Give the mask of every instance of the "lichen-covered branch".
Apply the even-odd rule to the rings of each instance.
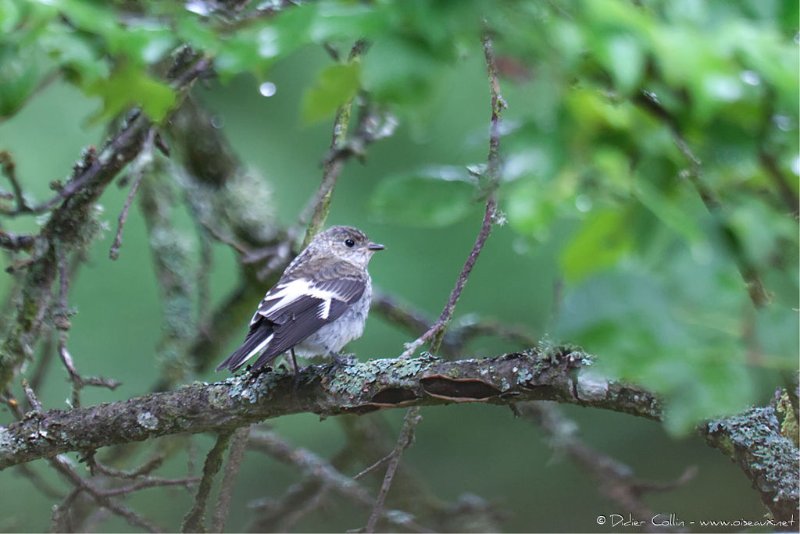
[[[138,112],[131,112],[117,133],[109,139],[98,153],[93,148],[86,150],[77,164],[69,181],[59,187],[58,194],[44,205],[48,210],[52,208],[48,220],[40,232],[22,283],[20,306],[0,348],[0,390],[4,390],[12,379],[16,369],[31,352],[39,337],[53,298],[52,286],[58,274],[57,248],[64,258],[86,246],[100,227],[94,216],[95,203],[118,173],[139,155],[153,126],[147,117]],[[175,88],[183,91],[203,72],[210,67],[210,60],[202,57],[177,66],[171,79]]]
[[[655,396],[639,388],[598,378],[585,371],[591,357],[579,351],[555,350],[545,354],[532,350],[492,358],[445,361],[428,356],[414,359],[379,359],[342,366],[333,374],[329,366],[311,366],[301,371],[296,391],[293,375],[283,368],[254,377],[246,374],[211,384],[193,384],[175,391],[152,394],[127,400],[67,411],[53,410],[32,415],[22,420],[0,428],[0,468],[70,451],[83,451],[179,433],[219,431],[289,414],[309,412],[328,416],[349,413],[361,414],[388,408],[474,402],[506,405],[525,400],[552,400],[613,410],[651,418],[660,417],[660,409]]]
[[[69,184],[78,183],[83,184],[75,193],[67,197],[59,207],[54,210],[40,234],[40,240],[44,245],[28,268],[24,278],[20,304],[14,321],[0,349],[0,390],[6,387],[14,376],[14,371],[31,351],[38,337],[52,298],[51,288],[57,275],[56,247],[66,250],[78,249],[94,233],[90,227],[94,220],[91,211],[95,202],[120,170],[137,156],[143,144],[146,133],[151,127],[146,117],[140,116],[127,123],[116,136],[112,138],[98,155],[88,151],[77,166]]]
[[[200,325],[200,331],[196,333],[197,342],[189,349],[189,358],[196,372],[203,372],[225,349],[232,336],[242,334],[241,328],[249,321],[254,306],[253,295],[262,295],[270,280],[260,280],[262,273],[255,265],[247,263],[254,258],[265,261],[269,269],[277,271],[288,262],[290,249],[284,233],[278,226],[275,215],[275,201],[269,184],[258,173],[242,164],[221,129],[214,126],[212,117],[196,100],[188,98],[177,111],[169,129],[175,155],[177,180],[193,218],[207,235],[230,246],[243,257],[241,282],[213,313],[206,310],[200,315],[211,318]]]
[[[800,514],[800,451],[789,438],[782,435],[780,425],[774,408],[770,406],[761,408],[752,408],[743,414],[709,422],[702,427],[701,431],[709,445],[717,448],[737,464],[752,482],[754,487],[759,493],[763,503],[771,512],[776,521],[798,520]]]
[[[158,359],[161,367],[160,380],[155,389],[160,390],[171,389],[174,385],[184,382],[189,374],[190,367],[185,355],[193,339],[196,328],[193,306],[193,279],[186,275],[192,272],[189,240],[173,223],[174,193],[162,170],[163,163],[154,161],[141,184],[140,207],[145,219],[153,262],[162,302],[162,336],[158,346]]]

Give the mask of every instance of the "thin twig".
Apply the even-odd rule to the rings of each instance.
[[[0,230],[0,247],[10,251],[21,251],[19,250],[27,251],[32,249],[36,242],[36,236],[22,234],[22,235],[12,233]]]
[[[42,404],[38,399],[35,393],[28,383],[28,381],[23,379],[22,383],[23,389],[27,399],[29,405],[30,405],[32,410],[36,413],[41,413],[43,410]]]
[[[231,440],[230,450],[227,463],[223,474],[223,478],[216,506],[215,505],[212,521],[212,532],[223,532],[230,507],[234,483],[239,471],[247,446],[250,428],[249,426],[244,426],[235,431]]]
[[[722,204],[712,189],[706,185],[702,178],[702,161],[694,152],[685,138],[676,119],[664,108],[653,94],[646,92],[642,92],[634,99],[635,103],[665,123],[671,131],[676,147],[686,159],[689,165],[687,169],[681,172],[681,176],[687,179],[692,185],[708,211],[712,216],[713,223],[723,242],[730,254],[746,286],[749,298],[755,307],[760,309],[769,304],[771,297],[764,285],[760,274],[756,266],[748,257],[741,239],[722,213]]]
[[[214,478],[222,466],[224,453],[228,446],[234,431],[230,429],[222,431],[218,435],[215,444],[207,455],[204,465],[202,478],[196,494],[194,503],[190,511],[186,514],[181,527],[181,532],[205,532],[205,514],[208,498],[211,492]]]
[[[303,213],[311,212],[310,218],[307,229],[301,248],[305,248],[313,238],[323,227],[327,218],[333,193],[345,160],[341,158],[332,159],[328,157],[324,163],[322,180],[310,206]],[[333,126],[330,148],[331,153],[339,150],[345,145],[351,117],[353,97],[340,106],[337,110]],[[359,40],[352,47],[349,58],[349,62],[355,61],[364,49],[364,40]],[[301,222],[305,219],[301,216]]]
[[[96,501],[98,505],[103,507],[126,520],[129,524],[141,528],[150,532],[161,532],[160,528],[131,509],[113,500],[102,491],[97,489],[88,481],[83,478],[71,467],[68,459],[64,455],[59,455],[49,460],[50,465],[63,475],[77,488],[87,493]]]
[[[75,532],[76,530],[72,524],[70,511],[75,501],[83,492],[83,488],[76,487],[57,505],[53,506],[53,510],[51,516],[51,532]]]
[[[374,533],[378,521],[383,514],[383,507],[404,451],[413,443],[415,429],[421,419],[420,411],[420,407],[414,407],[407,410],[398,439],[390,460],[379,492],[365,528],[365,532],[370,533]]]
[[[38,355],[35,359],[35,366],[31,375],[30,382],[31,386],[34,391],[40,391],[50,366],[53,360],[54,351],[53,349],[54,339],[52,334],[48,333],[44,338]]]
[[[363,477],[370,473],[394,457],[391,451],[390,453],[381,458],[352,477],[354,480],[358,480]]]
[[[298,521],[313,511],[325,501],[330,489],[330,485],[310,475],[289,487],[279,499],[263,499],[249,504],[256,512],[256,516],[247,528],[247,532],[289,532]]]
[[[200,477],[187,477],[176,479],[170,479],[158,477],[145,477],[125,486],[104,490],[102,493],[106,496],[113,496],[126,495],[144,489],[156,487],[175,486],[182,486],[186,488],[191,488],[201,480]]]
[[[279,460],[296,466],[315,479],[319,480],[323,485],[350,499],[355,503],[374,510],[375,501],[363,487],[352,478],[343,474],[329,463],[314,453],[306,449],[293,446],[284,440],[274,432],[266,430],[253,431],[250,437],[250,446],[254,449],[264,452]],[[396,526],[401,526],[417,531],[423,531],[427,530],[413,522],[407,514],[403,518],[401,514],[387,514],[381,510],[379,516]],[[321,487],[319,492],[314,495],[325,494]]]
[[[26,201],[21,187],[16,175],[16,167],[11,154],[7,151],[0,151],[0,168],[10,183],[13,191],[13,195],[16,201],[16,213],[25,213],[30,211],[30,208]]]
[[[146,171],[151,164],[154,156],[153,152],[154,148],[155,130],[151,129],[148,132],[139,155],[132,163],[132,168],[130,175],[134,177],[131,184],[130,189],[122,209],[118,218],[118,223],[116,235],[109,252],[109,258],[117,261],[122,243],[122,235],[129,211],[141,183],[147,173]]]
[[[497,70],[491,37],[486,33],[483,38],[483,47],[490,88],[491,115],[487,175],[487,186],[488,193],[482,225],[471,251],[461,271],[445,307],[434,325],[415,341],[407,345],[401,357],[407,358],[413,355],[418,348],[427,342],[431,341],[431,352],[436,353],[440,347],[443,337],[465,285],[490,233],[496,215],[496,189],[500,179],[501,165],[499,150],[501,131],[502,111],[506,108],[506,104],[500,92]]]
[[[445,307],[434,325],[414,342],[406,345],[406,349],[399,358],[409,358],[421,345],[430,340],[431,352],[436,353],[440,348],[446,328],[451,320],[457,303],[465,285],[490,233],[496,214],[496,190],[500,180],[501,166],[499,151],[501,128],[501,116],[506,104],[501,95],[492,40],[487,30],[483,37],[483,47],[490,89],[490,99],[491,111],[486,189],[487,195],[484,215],[480,230],[468,257],[463,266]],[[387,494],[390,488],[403,451],[408,447],[413,439],[414,430],[420,419],[419,406],[408,409],[392,458],[389,462],[375,506],[365,528],[366,532],[374,532],[379,517]]]
[[[773,182],[778,190],[778,197],[796,220],[800,212],[798,205],[798,196],[791,186],[791,179],[783,173],[774,154],[769,151],[767,145],[775,111],[774,104],[777,100],[774,93],[771,89],[767,89],[764,99],[764,111],[760,131],[756,136],[759,162]]]
[[[534,345],[538,342],[535,337],[529,334],[520,326],[509,326],[499,321],[478,319],[474,316],[466,316],[461,319],[445,333],[441,343],[440,350],[443,355],[451,358],[462,353],[465,345],[475,338],[485,336],[495,336],[513,342],[522,348]],[[404,329],[413,335],[422,335],[430,328],[433,322],[425,313],[406,303],[400,301],[395,297],[380,291],[374,291],[370,310],[382,315],[386,321]]]
[[[598,484],[601,492],[620,507],[622,511],[641,521],[646,532],[681,531],[653,525],[649,520],[655,515],[651,508],[641,499],[645,492],[667,491],[686,484],[696,475],[697,470],[695,466],[688,467],[678,479],[668,482],[654,482],[640,480],[634,477],[632,469],[612,457],[590,447],[578,438],[578,425],[562,413],[558,406],[540,402],[521,403],[516,406],[517,413],[536,422],[551,438],[550,445],[554,451],[564,451],[573,462],[589,474]]]
[[[52,486],[35,471],[32,465],[24,464],[15,467],[15,472],[28,479],[35,488],[43,495],[51,499],[60,499],[64,498],[63,492],[56,489]]]
[[[151,458],[134,470],[126,471],[112,468],[101,463],[96,459],[95,452],[92,451],[84,457],[88,467],[93,475],[100,474],[113,478],[126,479],[134,479],[146,476],[153,471],[162,465],[165,459],[164,454],[158,454]]]

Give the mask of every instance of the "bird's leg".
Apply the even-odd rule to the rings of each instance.
[[[295,392],[298,389],[300,384],[300,376],[296,359],[294,348],[290,349],[292,368],[293,366],[293,388]]]

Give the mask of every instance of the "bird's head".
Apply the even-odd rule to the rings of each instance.
[[[366,267],[373,254],[379,250],[383,250],[385,246],[370,241],[364,232],[356,228],[347,226],[333,226],[314,237],[308,247],[318,253],[335,256],[360,266]]]

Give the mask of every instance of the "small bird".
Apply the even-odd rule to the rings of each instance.
[[[251,321],[249,331],[242,345],[217,367],[217,371],[225,369],[235,372],[253,358],[258,357],[249,370],[257,372],[286,351],[290,351],[295,372],[297,368],[295,353],[301,356],[331,356],[338,359],[338,353],[346,344],[362,335],[371,300],[372,288],[367,266],[374,253],[384,249],[383,245],[371,242],[363,232],[354,227],[334,226],[317,235],[310,243],[288,266],[275,286],[266,293]]]

